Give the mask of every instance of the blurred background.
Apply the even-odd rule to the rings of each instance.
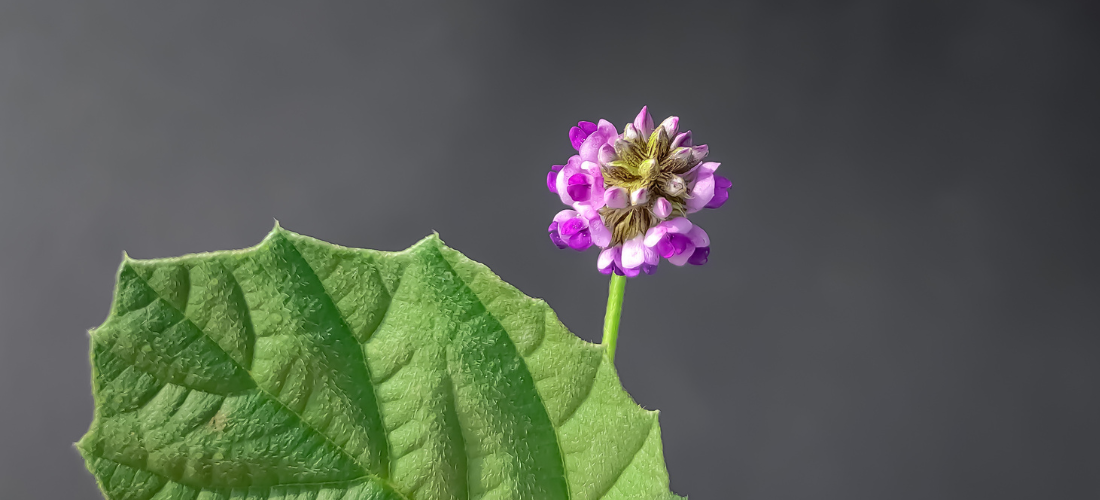
[[[432,232],[530,295],[545,298],[574,333],[598,341],[608,280],[595,270],[596,251],[556,250],[545,229],[561,202],[543,186],[547,170],[573,154],[566,131],[579,120],[608,119],[620,127],[648,104],[658,120],[675,113],[734,183],[729,204],[692,217],[712,235],[711,262],[703,267],[662,269],[628,284],[617,364],[624,385],[643,407],[659,410],[672,488],[695,499],[969,499],[1100,498],[1100,279],[1097,190],[1100,185],[1100,5],[1093,2],[962,1],[464,2],[73,2],[0,0],[0,497],[95,500],[100,494],[73,447],[92,419],[86,331],[106,317],[121,253],[147,259],[254,245],[274,225],[343,245],[394,251]]]

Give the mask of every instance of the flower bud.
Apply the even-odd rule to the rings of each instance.
[[[607,207],[617,209],[625,208],[628,206],[629,198],[629,194],[625,188],[617,186],[614,186],[607,189],[604,193],[604,202]]]
[[[672,196],[682,196],[687,191],[685,182],[679,175],[671,175],[664,187],[665,192]]]
[[[667,199],[663,197],[659,197],[654,204],[653,211],[654,215],[661,219],[666,219],[671,214],[672,210],[672,205]]]
[[[599,148],[597,157],[600,165],[605,165],[610,162],[616,160],[618,156],[613,146],[611,145],[605,144]]]
[[[665,129],[667,134],[670,138],[678,136],[678,123],[679,119],[675,116],[670,116],[663,121],[659,126]]]
[[[687,163],[692,159],[693,155],[693,148],[689,147],[681,147],[673,150],[670,154],[668,158],[671,161]]]
[[[679,147],[690,147],[693,145],[692,140],[692,136],[691,131],[687,131],[676,135],[671,144],[669,149],[675,149]]]
[[[635,127],[643,137],[648,137],[654,129],[653,117],[648,112],[647,106],[644,106],[634,120],[633,124]]]
[[[638,140],[642,137],[638,129],[632,124],[627,124],[624,131],[623,136],[624,139],[630,142],[633,142]]]
[[[630,193],[630,198],[631,204],[635,206],[645,204],[648,200],[648,191],[645,187],[635,190]]]

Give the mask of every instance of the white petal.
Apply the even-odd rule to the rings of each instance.
[[[622,264],[624,268],[639,268],[645,261],[643,238],[639,236],[623,242],[622,259]]]

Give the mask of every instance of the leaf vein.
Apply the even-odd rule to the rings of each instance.
[[[211,337],[204,330],[199,328],[185,316],[183,321],[187,321],[193,325],[196,329],[209,338],[213,343],[219,349],[235,364],[247,373],[250,379],[259,391],[267,396],[272,402],[295,416],[302,425],[321,437],[362,470],[366,477],[378,477],[369,472],[369,468],[359,462],[358,458],[353,456],[349,453],[341,446],[337,444],[326,434],[313,427],[304,417],[290,408],[277,398],[258,384],[250,371],[242,366]],[[153,290],[162,301],[168,303],[169,307],[175,308],[156,292],[145,280],[135,273],[134,273],[139,280],[146,286]],[[188,389],[195,390],[194,388],[188,387]],[[248,312],[251,314],[251,307]]]
[[[616,475],[614,480],[609,485],[607,489],[596,498],[603,499],[614,487],[633,463],[650,438],[654,425],[656,425],[657,420],[653,418],[651,425],[646,434],[646,438],[642,440],[637,449],[633,453],[630,459]]]
[[[438,246],[431,247],[448,271],[455,276],[466,290],[476,299],[477,303],[481,305],[484,312],[505,331],[504,337],[515,353],[519,363],[526,374],[531,380],[535,396],[546,415],[547,420],[554,436],[554,443],[557,449],[561,467],[561,477],[566,487],[567,497],[571,499],[570,484],[560,436],[557,428],[550,419],[546,403],[536,384],[527,360],[522,354],[520,350],[497,316],[492,313],[481,296],[475,292],[468,282],[460,275]],[[469,489],[469,480],[466,485]]]
[[[400,275],[396,277],[397,281],[391,293],[383,284],[382,289],[388,294],[390,299],[386,305],[385,309],[382,314],[382,317],[378,323],[366,338],[367,343],[368,341],[373,338],[374,334],[380,330],[386,323],[389,317],[389,313],[393,308],[393,298],[396,296],[404,282],[404,277],[408,267],[402,267]],[[364,362],[366,362],[366,357],[364,354]]]
[[[600,356],[590,381],[584,395],[578,403],[571,408],[569,413],[562,420],[558,426],[559,428],[563,426],[577,413],[579,409],[587,400],[595,386],[598,372],[605,356]]]
[[[454,417],[456,425],[459,425],[459,431],[456,435],[458,441],[457,445],[462,451],[463,460],[461,464],[456,464],[456,466],[461,467],[466,478],[463,500],[467,500],[471,498],[470,486],[472,482],[470,475],[469,463],[471,458],[469,449],[466,444],[464,436],[457,415],[457,395],[453,379],[448,373],[444,375],[448,389],[449,399],[447,406],[453,413],[450,417]]]
[[[379,420],[378,424],[382,430],[381,435],[385,445],[385,455],[379,457],[384,471],[390,475],[392,465],[389,458],[392,452],[392,447],[388,433],[385,432],[380,409],[376,387],[371,381],[371,370],[361,347],[357,351],[367,375],[366,382],[372,398],[374,413]],[[305,267],[317,281],[323,294],[322,300],[327,300],[329,304],[351,339],[355,341],[355,336],[332,296],[316,272],[292,241],[286,238],[287,247],[295,253]],[[390,311],[388,304],[386,312]],[[369,469],[365,468],[369,474]]]

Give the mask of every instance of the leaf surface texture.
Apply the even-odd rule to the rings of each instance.
[[[339,247],[278,228],[254,248],[152,260],[125,259],[120,268],[115,296],[108,319],[91,333],[95,419],[78,447],[108,500],[597,500],[670,498],[656,411],[643,410],[624,391],[601,346],[586,343],[567,330],[543,301],[528,297],[432,236],[399,253]]]

